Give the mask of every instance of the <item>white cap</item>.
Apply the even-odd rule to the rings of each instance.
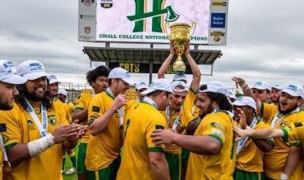
[[[5,83],[12,84],[22,84],[26,82],[28,80],[25,78],[15,74],[16,72],[16,68],[13,63],[12,61],[8,60],[0,60],[0,81]]]
[[[275,84],[270,87],[278,90],[282,90],[284,88],[279,84]]]
[[[304,99],[304,90],[301,86],[292,84],[290,84],[281,91],[284,92],[294,97],[300,97]]]
[[[226,96],[227,97],[229,97],[229,92],[228,87],[225,83],[218,81],[210,81],[212,82],[208,82],[207,85],[206,83],[207,89],[201,91],[200,89],[200,92],[210,92],[222,94]]]
[[[235,101],[233,103],[234,106],[247,106],[252,107],[256,112],[257,110],[256,103],[254,99],[252,97],[246,96],[240,96],[238,97],[237,97]]]
[[[189,87],[188,86],[185,82],[181,81],[173,81],[171,84],[173,92],[180,92],[187,91],[187,92],[189,91]]]
[[[108,79],[115,79],[113,78],[121,79],[125,82],[129,84],[129,85],[133,85],[134,83],[132,79],[131,80],[131,76],[130,73],[126,70],[120,67],[115,67],[117,68],[112,69],[109,74]]]
[[[135,86],[136,90],[147,89],[148,89],[148,85],[144,82],[143,81],[135,84],[137,85]]]
[[[236,99],[236,96],[233,90],[231,89],[230,88],[228,94],[229,92],[229,98],[232,99]]]
[[[154,81],[149,85],[148,89],[142,92],[141,95],[146,95],[151,93],[157,90],[166,91],[172,93],[172,87],[169,81],[165,79],[158,79]]]
[[[67,97],[67,91],[64,89],[59,89],[58,91],[58,95],[59,94],[63,95]]]
[[[59,83],[59,82],[56,76],[52,74],[53,75],[48,75],[47,77],[49,81],[49,84],[58,83]]]
[[[45,69],[43,65],[43,64],[36,60],[28,60],[26,61],[25,61],[20,64],[19,65],[17,69],[17,74],[26,78],[29,80],[34,80],[48,75],[47,74],[45,71]]]
[[[267,82],[263,81],[258,81],[260,82],[256,82],[252,88],[254,88],[260,90],[267,90],[271,91],[271,87],[270,86]]]
[[[176,73],[173,78],[173,81],[183,81],[187,82],[187,78],[185,74],[183,73]]]

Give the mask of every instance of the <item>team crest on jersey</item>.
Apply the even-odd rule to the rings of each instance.
[[[223,126],[215,122],[213,122],[212,121],[211,126],[222,130],[224,129]]]
[[[296,122],[294,123],[295,127],[299,127],[303,126],[302,122]]]
[[[35,126],[34,122],[31,120],[27,120],[27,122],[29,130],[35,130],[36,129]]]
[[[51,115],[49,116],[48,117],[49,123],[53,125],[55,125],[57,121],[56,122],[56,118],[55,115]]]
[[[92,109],[93,112],[95,112],[99,113],[100,111],[100,107],[96,106],[93,106]]]

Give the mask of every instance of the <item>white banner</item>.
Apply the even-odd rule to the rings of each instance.
[[[193,32],[190,42],[193,44],[200,44],[221,45],[226,44],[227,13],[228,7],[228,0],[188,0],[190,1],[180,0],[102,0],[96,0],[96,41],[105,42],[132,42],[155,43],[169,43],[168,33],[170,32],[169,26],[175,23],[186,23],[192,26],[191,33]]]

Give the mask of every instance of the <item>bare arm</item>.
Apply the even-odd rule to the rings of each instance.
[[[257,107],[257,111],[260,112],[261,110],[261,101],[255,97],[245,80],[239,77],[233,77],[232,80],[235,81],[236,85],[236,87],[240,86],[241,87],[243,92],[245,96],[249,96],[253,98],[256,102]]]
[[[72,121],[75,121],[77,118],[79,121],[79,123],[86,122],[87,122],[88,116],[88,109],[84,109],[82,110],[79,109],[75,110],[72,117]]]
[[[291,176],[293,172],[296,168],[298,164],[302,159],[301,153],[301,151],[302,153],[301,148],[300,146],[291,146],[290,150],[286,159],[286,160],[284,168],[282,172],[287,175],[290,176]]]
[[[115,100],[112,106],[100,117],[96,119],[90,124],[89,125],[89,129],[92,135],[95,136],[105,129],[107,126],[111,118],[115,113],[120,108],[124,105],[125,105],[127,101],[125,95],[119,94],[115,99]]]
[[[171,62],[173,58],[175,53],[174,52],[174,43],[172,40],[170,43],[170,53],[166,59],[162,64],[158,71],[158,79],[163,78],[164,78],[165,74],[167,70],[170,65]]]
[[[67,125],[63,125],[63,124],[59,126],[58,126],[52,135],[50,133],[46,136],[32,141],[27,143],[20,143],[13,145],[8,151],[7,149],[8,156],[10,163],[14,164],[18,164],[23,161],[31,158],[43,152],[55,144],[63,143],[65,141],[69,138],[73,140],[77,139],[78,135],[78,131],[77,126]],[[33,154],[30,153],[32,152]]]
[[[257,147],[263,151],[263,152],[267,152],[271,150],[273,147],[270,143],[265,140],[263,140],[253,139],[253,141]]]
[[[156,144],[176,144],[190,151],[198,154],[202,154],[213,155],[218,154],[221,150],[221,145],[219,141],[214,138],[210,136],[205,136],[201,135],[195,136],[183,135],[176,133],[175,133],[170,130],[155,130],[152,134],[151,136],[153,140]]]
[[[156,178],[156,179],[169,180],[170,178],[168,163],[167,162],[164,153],[158,152],[149,152],[149,156],[150,164],[152,171]]]
[[[253,138],[260,139],[264,139],[280,137],[284,137],[284,134],[282,129],[271,129],[269,128],[253,130],[245,129],[245,130],[238,127],[234,126],[234,131],[239,137],[240,138],[247,136]]]
[[[193,76],[192,83],[191,81],[190,87],[193,91],[193,92],[197,93],[199,89],[201,77],[201,73],[199,68],[195,61],[192,57],[189,50],[190,50],[189,44],[187,42],[186,48],[185,55],[187,59],[189,65],[191,69]]]

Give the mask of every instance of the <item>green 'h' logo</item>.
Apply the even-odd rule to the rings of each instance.
[[[135,0],[135,15],[129,16],[126,17],[131,21],[135,21],[135,25],[133,29],[133,32],[143,32],[144,30],[144,19],[153,17],[152,18],[152,31],[155,32],[162,32],[161,23],[161,15],[166,14],[166,20],[167,22],[171,22],[176,21],[179,17],[179,15],[175,13],[171,6],[168,6],[164,9],[161,7],[164,0],[153,0],[153,11],[151,12],[144,12],[145,0]]]

